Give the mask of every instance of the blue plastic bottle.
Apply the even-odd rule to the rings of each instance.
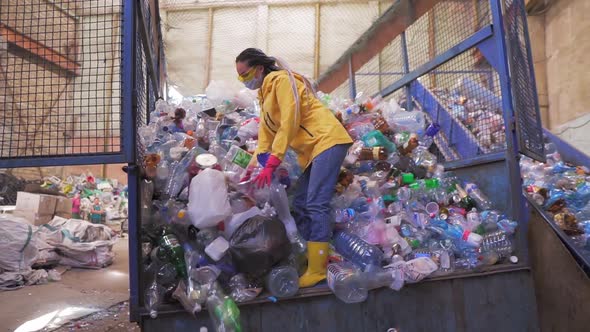
[[[365,271],[370,270],[375,267],[380,267],[383,253],[378,247],[369,244],[356,235],[341,230],[341,232],[337,233],[333,241],[336,251],[342,255],[347,260],[360,267]]]

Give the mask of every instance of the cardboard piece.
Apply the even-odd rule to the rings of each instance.
[[[25,192],[18,192],[17,195],[16,209],[15,212],[18,211],[29,214],[45,215],[49,215],[53,216],[54,215],[57,202],[57,198],[56,196],[41,194],[37,194]]]

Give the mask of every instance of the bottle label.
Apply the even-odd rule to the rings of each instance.
[[[424,253],[417,253],[413,256],[415,256],[415,258],[424,257],[431,258],[431,254],[427,252],[422,252]]]
[[[343,268],[337,264],[329,264],[327,268],[327,283],[329,287],[332,291],[334,291],[335,283],[339,278],[339,277],[350,273],[347,269]]]
[[[380,154],[379,151],[380,153],[380,148],[378,147],[374,147],[372,150],[373,158],[375,160],[379,160],[380,158],[379,159]]]
[[[354,219],[355,214],[355,210],[350,208],[349,208],[345,210],[345,220],[349,221],[353,219]]]
[[[168,248],[175,248],[180,246],[178,241],[176,237],[172,235],[168,234],[163,236],[162,239],[164,246]]]
[[[233,163],[243,168],[247,168],[247,167],[251,160],[252,156],[252,155],[241,149],[238,149],[232,160]]]
[[[467,241],[469,237],[469,236],[471,233],[471,231],[467,230],[465,230],[462,236],[462,239],[465,241]]]

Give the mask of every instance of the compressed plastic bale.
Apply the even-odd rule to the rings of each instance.
[[[272,268],[272,266],[289,256],[291,250],[291,246],[283,223],[277,217],[269,217],[258,215],[247,220],[235,231],[230,240],[230,251],[234,263],[239,271],[248,274],[255,276],[262,276]]]
[[[37,235],[35,231],[35,227],[30,224],[24,219],[4,214],[0,216],[0,269],[7,271],[20,271],[29,269],[36,260],[39,252],[37,244]]]

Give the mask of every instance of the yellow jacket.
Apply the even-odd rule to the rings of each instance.
[[[295,113],[296,103],[288,72],[282,70],[269,73],[265,78],[259,92],[259,98],[261,106],[260,125],[258,135],[258,146],[255,154],[268,152],[282,160],[289,146],[298,154],[298,161],[303,170],[307,168],[314,158],[324,151],[338,144],[348,144],[353,142],[345,129],[332,113],[311,92],[306,90],[302,78],[297,74],[293,74],[295,78],[300,101],[300,111]]]

